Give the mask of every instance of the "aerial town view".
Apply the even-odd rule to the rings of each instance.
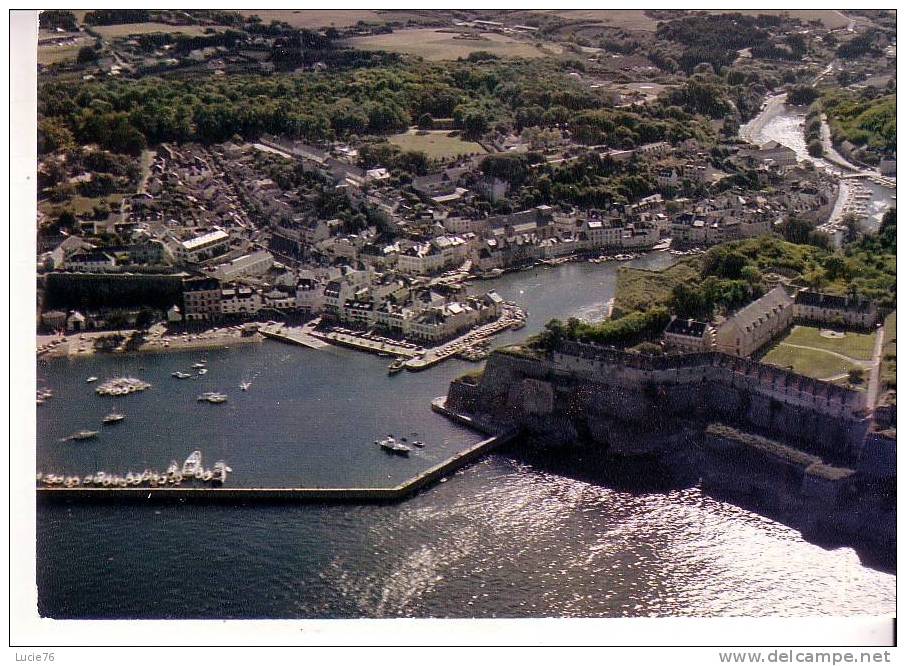
[[[896,16],[895,10],[243,10],[55,9],[39,12],[37,53],[36,351],[35,564],[38,615],[55,619],[645,618],[769,616],[893,617],[896,598]]]

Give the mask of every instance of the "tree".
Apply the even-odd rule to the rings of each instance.
[[[543,348],[550,349],[556,349],[564,338],[566,333],[562,322],[558,319],[552,319],[546,324],[544,329],[540,335],[540,341]]]
[[[852,384],[861,384],[864,380],[864,369],[860,367],[856,367],[849,370],[848,375],[849,382]]]
[[[814,87],[806,85],[797,85],[792,88],[788,94],[787,98],[787,102],[793,105],[800,106],[812,104],[819,96],[818,92]]]
[[[860,233],[858,219],[855,215],[850,213],[845,215],[842,220],[842,223],[845,229],[844,242],[853,242],[858,239]]]
[[[43,10],[39,15],[39,28],[47,30],[52,30],[57,28],[61,28],[70,32],[76,32],[78,28],[75,16],[71,11],[63,10]]]
[[[790,242],[800,244],[807,244],[812,229],[810,224],[800,218],[792,217],[787,222],[782,225],[782,232],[784,239]]]
[[[418,121],[418,125],[420,129],[429,130],[433,128],[434,121],[430,113],[425,113],[420,116]]]
[[[740,277],[747,282],[752,285],[760,283],[762,277],[761,273],[755,265],[746,265],[740,272]]]
[[[488,125],[488,119],[482,112],[475,110],[467,113],[463,119],[463,123],[464,135],[470,139],[479,139],[487,129]]]
[[[77,222],[75,215],[68,209],[61,212],[57,220],[57,224],[59,228],[71,231],[75,229]]]
[[[812,139],[808,144],[807,149],[809,154],[813,157],[822,157],[824,153],[824,148],[822,143],[820,139]]]
[[[62,149],[69,149],[75,147],[75,139],[70,129],[60,120],[56,118],[44,118],[38,124],[38,153],[42,155]]]
[[[155,312],[149,308],[142,308],[136,318],[136,328],[142,330],[148,329],[155,319]]]
[[[98,54],[96,50],[89,46],[84,46],[79,49],[77,56],[77,63],[83,64],[95,61],[98,59]]]
[[[706,302],[704,295],[697,287],[683,283],[679,283],[673,288],[671,305],[673,310],[679,318],[693,318],[710,315],[710,304]]]
[[[844,257],[838,253],[830,255],[823,260],[822,264],[827,276],[831,280],[835,280],[845,275],[846,271],[846,262]]]

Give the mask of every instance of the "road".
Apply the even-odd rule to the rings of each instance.
[[[882,326],[878,328],[875,346],[867,389],[867,406],[868,410],[873,412],[877,403],[880,379],[880,364],[885,334],[885,328]]]

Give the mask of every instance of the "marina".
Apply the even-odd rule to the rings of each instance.
[[[147,469],[140,476],[130,472],[123,476],[101,472],[84,477],[37,473],[38,499],[44,501],[69,500],[172,500],[223,501],[247,500],[308,501],[399,501],[454,472],[484,455],[510,442],[519,434],[513,430],[488,437],[459,452],[445,460],[392,487],[306,488],[275,487],[271,488],[221,488],[231,470],[223,461],[218,461],[211,472],[203,469],[201,451],[195,451],[187,458],[181,469],[173,462],[164,475]],[[381,447],[399,454],[405,446],[389,435],[385,440],[380,440]],[[195,481],[214,482],[218,487],[181,487],[181,483]]]
[[[221,486],[226,483],[228,475],[233,470],[223,460],[217,461],[212,469],[207,470],[202,467],[202,452],[195,450],[186,460],[181,469],[176,462],[172,461],[166,471],[161,473],[151,469],[146,469],[140,473],[129,471],[124,474],[111,473],[104,471],[99,471],[83,476],[79,475],[37,472],[36,479],[37,489],[58,488],[93,488],[98,489],[139,488],[178,487],[185,483],[191,483],[195,481]]]
[[[321,350],[267,341],[207,352],[208,375],[178,382],[169,375],[198,361],[197,353],[99,355],[37,362],[38,385],[54,394],[38,411],[37,469],[69,476],[161,469],[163,461],[182,460],[197,447],[207,460],[226,460],[234,470],[223,488],[193,480],[178,486],[38,487],[37,562],[40,613],[55,618],[333,617],[475,617],[668,615],[881,613],[894,610],[895,576],[863,565],[852,549],[818,547],[782,524],[692,489],[636,494],[545,471],[487,449],[470,463],[420,477],[493,435],[434,414],[428,406],[454,378],[476,367],[455,357],[424,372],[386,375],[391,359],[330,345]],[[575,262],[503,275],[484,285],[527,310],[524,329],[501,331],[492,345],[508,345],[536,332],[552,317],[600,319],[612,297],[618,263]],[[110,403],[84,382],[88,376],[138,376],[156,389],[128,395],[127,418],[99,438],[73,444],[57,440],[111,413]],[[414,448],[408,457],[387,454],[372,442],[392,433],[414,437],[428,445]],[[237,386],[250,381],[250,390],[232,392],[228,403],[206,410],[195,402],[198,394]],[[660,269],[675,260],[665,251],[634,260],[633,266]],[[406,481],[424,477],[424,492],[412,492]],[[564,575],[584,596],[563,593]],[[764,587],[762,595],[747,594],[754,578]],[[508,592],[481,596],[480,585]],[[693,557],[694,567],[664,566]],[[205,585],[185,586],[184,579],[203,580]]]

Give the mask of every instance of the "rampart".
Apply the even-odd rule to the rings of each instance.
[[[714,352],[659,356],[644,355],[567,340],[549,354],[501,350],[491,355],[481,378],[473,382],[458,379],[451,384],[447,403],[454,409],[492,418],[507,425],[550,430],[551,441],[575,440],[577,424],[590,432],[593,440],[610,427],[604,422],[629,424],[643,432],[672,427],[676,419],[723,420],[799,442],[838,460],[860,460],[869,424],[866,409],[866,393],[814,379],[751,360]]]

